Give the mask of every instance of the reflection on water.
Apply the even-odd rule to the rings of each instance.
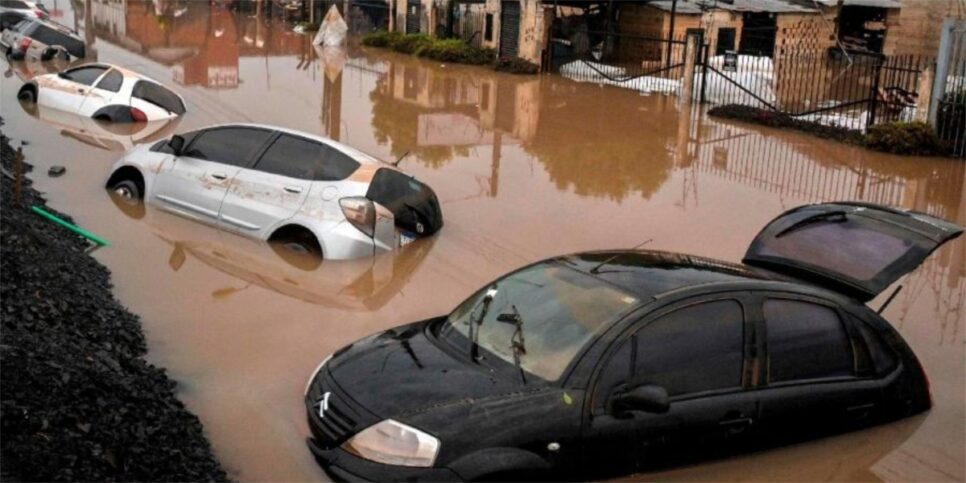
[[[19,102],[24,111],[60,131],[61,135],[100,149],[123,152],[141,144],[149,143],[169,137],[174,134],[180,121],[180,117],[165,120],[140,123],[114,123],[92,119],[92,118],[65,111],[31,103]]]
[[[65,11],[97,45],[98,60],[124,65],[169,84],[185,98],[189,108],[176,132],[222,122],[263,122],[322,134],[392,162],[435,187],[448,223],[439,235],[396,254],[357,263],[312,265],[280,255],[274,248],[147,208],[126,208],[109,202],[102,188],[117,149],[170,133],[171,128],[120,133],[41,111],[32,116],[14,102],[0,103],[8,137],[29,140],[28,158],[42,174],[51,164],[68,164],[68,175],[57,179],[36,176],[36,186],[49,194],[52,207],[69,211],[81,225],[111,240],[113,246],[96,254],[111,268],[118,296],[144,319],[153,359],[182,381],[184,401],[203,419],[217,453],[238,479],[307,480],[324,478],[302,443],[307,431],[300,399],[305,377],[322,357],[355,339],[396,325],[442,314],[485,283],[528,262],[565,252],[633,246],[653,237],[652,247],[739,261],[753,235],[777,214],[802,203],[838,200],[869,201],[922,211],[966,225],[966,165],[955,160],[887,156],[803,135],[714,120],[678,104],[676,97],[650,96],[547,76],[512,76],[481,68],[434,63],[369,48],[318,49],[277,19],[231,10],[229,2],[87,0],[88,11]],[[851,434],[638,477],[660,479],[725,480],[963,480],[966,431],[963,307],[966,290],[966,242],[957,239],[900,282],[905,287],[885,313],[915,350],[931,379],[935,408],[922,417]],[[20,88],[20,75],[0,78],[4,96]],[[85,12],[94,28],[83,30]]]
[[[112,202],[125,216],[142,222],[159,238],[170,246],[167,267],[175,273],[183,268],[189,257],[233,278],[238,282],[210,292],[213,299],[226,300],[255,285],[291,298],[331,308],[355,311],[372,311],[380,309],[402,289],[430,250],[435,241],[434,237],[418,240],[398,250],[363,260],[325,262],[315,255],[295,252],[280,245],[253,240],[213,229],[206,229],[189,220],[164,212],[146,204],[109,193]]]

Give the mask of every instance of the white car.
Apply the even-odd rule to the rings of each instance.
[[[142,198],[158,208],[248,237],[281,242],[297,250],[316,253],[327,259],[353,259],[396,249],[418,238],[434,235],[444,224],[439,203],[434,191],[423,183],[391,166],[352,148],[319,136],[271,126],[248,124],[231,124],[214,126],[175,136],[168,140],[135,148],[115,163],[105,187],[120,195],[132,199]]]
[[[39,106],[57,109],[100,120],[115,122],[139,122],[165,120],[179,116],[186,111],[183,99],[160,83],[142,75],[114,65],[95,63],[77,66],[59,73],[37,76],[22,86],[18,93],[18,98],[26,102],[36,102]]]
[[[110,123],[47,107],[32,105],[22,105],[27,113],[59,130],[61,135],[100,149],[123,152],[145,143],[153,143],[171,136],[175,131],[181,119],[177,118],[168,120],[140,123]]]

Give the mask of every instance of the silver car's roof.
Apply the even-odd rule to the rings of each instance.
[[[393,166],[354,148],[326,137],[302,131],[272,125],[252,123],[226,123],[206,126],[198,130],[220,127],[248,127],[272,130],[286,133],[322,142],[335,148],[341,151],[363,165],[379,166],[391,169],[393,169]]]

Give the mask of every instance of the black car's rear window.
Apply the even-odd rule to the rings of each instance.
[[[85,46],[84,42],[69,35],[39,23],[36,23],[37,27],[28,35],[37,41],[50,46],[60,46],[73,56],[80,58],[84,57],[85,53]]]
[[[180,98],[172,92],[160,85],[147,81],[140,80],[136,83],[132,91],[132,96],[163,108],[171,112],[179,115],[185,113],[185,108]]]

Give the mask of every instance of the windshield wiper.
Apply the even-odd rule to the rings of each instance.
[[[832,211],[830,212],[820,213],[801,220],[793,224],[776,234],[774,238],[779,238],[808,225],[824,221],[832,221],[838,223],[847,221],[846,212],[844,211]],[[831,219],[837,217],[837,219],[831,220]]]
[[[481,326],[489,310],[491,304],[498,291],[494,284],[493,288],[488,289],[484,296],[477,305],[478,306],[483,305],[479,317],[474,321],[471,314],[476,310],[476,305],[470,313],[469,322],[469,327],[471,346],[471,350],[470,354],[472,362],[479,363],[479,345],[478,341],[479,333],[479,326]]]
[[[510,347],[513,353],[514,363],[520,374],[523,385],[527,384],[526,375],[521,365],[520,356],[526,354],[525,341],[524,339],[523,328],[524,321],[516,306],[512,305],[513,313],[507,313],[501,314],[497,317],[497,321],[505,323],[510,323],[515,325],[515,330],[510,339]]]

